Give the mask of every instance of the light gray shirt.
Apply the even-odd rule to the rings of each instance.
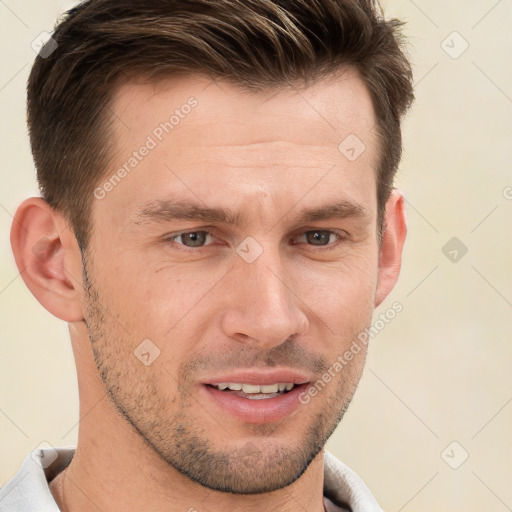
[[[60,472],[68,466],[72,459],[75,451],[73,446],[53,448],[40,448],[33,451],[26,457],[19,470],[7,484],[0,489],[0,512],[60,512],[50,490],[49,482]],[[383,512],[362,480],[349,468],[328,452],[324,454],[324,491],[325,505],[328,512]]]

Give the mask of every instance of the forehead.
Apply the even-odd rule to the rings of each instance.
[[[166,137],[166,144],[179,143],[186,138],[187,145],[194,143],[203,146],[243,146],[266,142],[290,142],[307,146],[337,146],[347,135],[354,134],[371,145],[375,121],[372,100],[366,87],[355,69],[347,68],[309,85],[295,84],[255,91],[250,91],[232,83],[193,75],[151,83],[140,79],[121,86],[117,91],[113,102],[114,126],[118,141],[137,144],[140,134],[151,134],[162,124],[172,122],[172,137]],[[196,105],[189,116],[189,105],[193,100]]]
[[[271,212],[273,200],[289,199],[290,205],[296,203],[309,190],[310,206],[319,206],[323,196],[330,194],[329,202],[350,199],[368,203],[374,192],[378,154],[373,107],[369,92],[355,70],[347,69],[342,72],[308,86],[292,86],[249,92],[231,83],[192,76],[152,83],[141,80],[124,85],[118,91],[112,106],[113,120],[114,164],[106,175],[106,179],[123,166],[128,172],[105,202],[126,214],[128,209],[172,196],[194,199],[210,204],[216,199],[237,209],[256,207],[249,201],[259,198],[258,209]],[[347,149],[357,152],[355,160]]]

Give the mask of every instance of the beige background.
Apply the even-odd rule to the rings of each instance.
[[[417,101],[403,128],[406,151],[397,182],[408,198],[409,237],[405,251],[403,272],[397,287],[380,311],[399,300],[404,310],[373,339],[368,362],[359,391],[343,422],[328,444],[330,450],[361,475],[386,511],[503,511],[512,509],[512,371],[512,272],[512,199],[512,140],[512,1],[388,0],[385,4],[387,14],[405,18],[415,72]],[[78,406],[74,365],[66,325],[50,316],[28,292],[16,270],[7,240],[12,216],[20,200],[37,192],[25,124],[24,86],[34,55],[30,42],[42,31],[51,29],[57,12],[67,3],[56,0],[0,0],[0,138],[1,144],[0,237],[0,486],[15,472],[27,453],[44,441],[59,446],[77,442]],[[453,263],[441,250],[455,236],[468,248],[468,253]],[[459,464],[467,450],[469,457],[457,470],[450,467]],[[459,56],[466,40],[470,47]]]

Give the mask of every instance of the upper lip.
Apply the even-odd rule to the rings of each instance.
[[[208,378],[203,381],[204,384],[216,385],[222,383],[236,383],[258,385],[268,385],[276,383],[291,383],[299,385],[310,382],[310,378],[303,373],[290,369],[278,369],[268,370],[255,369],[238,370]]]

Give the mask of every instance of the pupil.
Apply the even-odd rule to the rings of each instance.
[[[308,241],[312,243],[314,245],[327,245],[329,241],[330,235],[330,233],[326,231],[313,231],[308,233]],[[309,236],[312,234],[314,236]]]
[[[192,233],[187,233],[184,239],[185,245],[190,246],[200,246],[204,244],[205,242],[206,237],[206,233],[204,232],[190,232]]]

